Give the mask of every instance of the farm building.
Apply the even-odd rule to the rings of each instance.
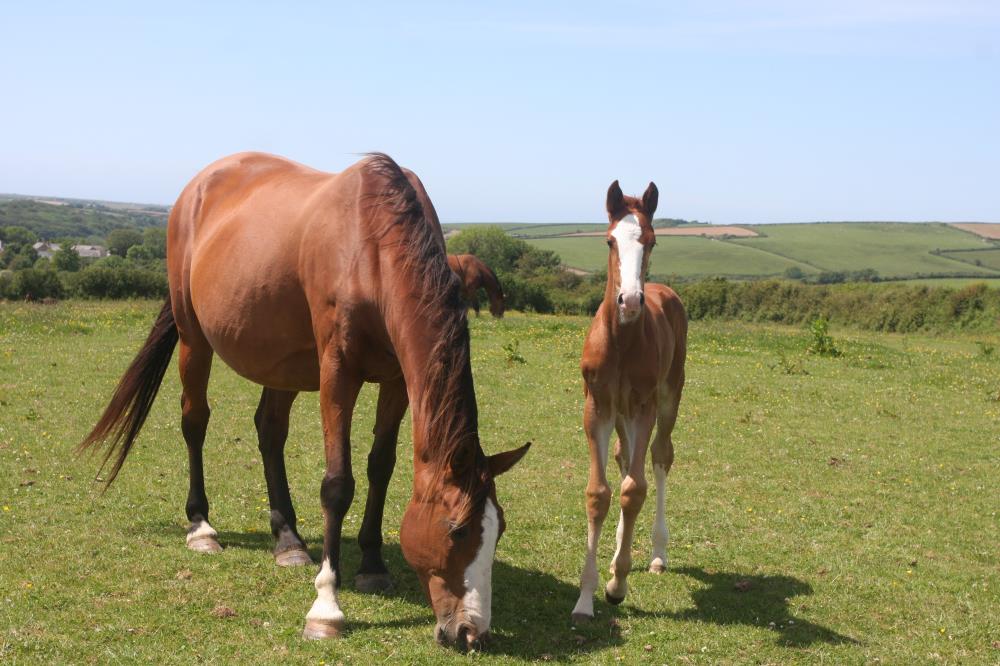
[[[108,251],[106,247],[98,245],[92,245],[78,244],[71,247],[82,258],[102,258],[108,256]],[[61,249],[60,244],[43,241],[34,243],[33,247],[40,257],[51,259],[57,251]]]

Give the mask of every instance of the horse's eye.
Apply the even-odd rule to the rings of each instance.
[[[459,541],[465,539],[468,534],[469,530],[467,525],[460,526],[453,526],[450,530],[450,535],[453,540]]]
[[[612,239],[608,239],[606,242],[609,248],[611,248],[613,245],[613,241]]]

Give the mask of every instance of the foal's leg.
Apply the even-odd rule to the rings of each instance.
[[[635,425],[632,419],[627,419],[620,415],[616,420],[615,428],[618,437],[615,443],[614,454],[623,482],[628,473],[635,443]],[[624,512],[620,510],[619,520],[616,532],[616,550],[612,562],[617,561],[621,552],[623,535],[625,524]],[[613,604],[621,603],[622,598],[610,598],[606,593],[606,599]],[[613,565],[610,573],[615,573]]]
[[[296,528],[296,517],[289,491],[284,458],[284,448],[288,434],[289,414],[297,393],[293,391],[283,391],[264,387],[254,419],[258,435],[259,449],[262,456],[270,509],[270,521],[272,533],[275,538],[274,557],[279,566],[293,566],[313,563]]]
[[[667,547],[669,539],[669,531],[665,516],[666,480],[674,459],[674,451],[671,434],[677,418],[680,396],[680,390],[670,390],[665,387],[661,391],[661,403],[659,407],[656,435],[652,443],[652,455],[653,471],[656,488],[656,508],[652,532],[652,551],[649,571],[653,573],[663,573],[668,566]]]
[[[181,425],[189,456],[189,492],[186,504],[186,514],[190,522],[186,538],[187,547],[198,552],[215,553],[223,550],[217,540],[217,533],[208,522],[209,505],[205,490],[202,453],[210,412],[207,400],[207,390],[213,353],[210,346],[203,339],[192,344],[183,338],[179,344],[179,369],[182,386],[181,406],[182,410]]]
[[[610,505],[611,490],[606,477],[606,470],[609,442],[614,422],[609,407],[599,414],[594,396],[590,393],[586,400],[584,410],[584,428],[588,440],[590,464],[589,477],[586,493],[586,506],[588,521],[587,552],[581,577],[579,598],[572,612],[572,620],[577,623],[594,618],[593,598],[599,582],[599,576],[597,566],[597,549],[601,530]]]
[[[362,553],[361,566],[355,578],[355,587],[363,592],[380,592],[392,586],[392,579],[382,557],[382,529],[383,513],[388,485],[391,478],[396,460],[396,450],[399,427],[408,405],[405,381],[401,379],[380,385],[374,435],[374,442],[368,457],[367,473],[369,484],[364,516],[359,535],[359,543]]]
[[[636,520],[646,497],[647,483],[645,476],[645,458],[651,432],[655,418],[655,406],[651,405],[634,416],[631,431],[635,434],[632,446],[632,454],[627,473],[622,481],[620,498],[621,518],[617,533],[617,549],[611,565],[612,578],[605,587],[605,598],[609,603],[618,604],[623,601],[627,593],[627,575],[631,569],[632,559],[631,552],[634,539],[634,529]]]
[[[351,467],[350,434],[351,418],[362,380],[357,374],[344,367],[342,355],[327,351],[321,363],[320,403],[324,428],[326,469],[320,493],[324,516],[324,543],[321,569],[315,580],[317,598],[307,615],[303,636],[308,639],[335,638],[344,631],[345,617],[339,606],[336,591],[340,584],[340,551],[343,520],[353,500],[355,485]]]

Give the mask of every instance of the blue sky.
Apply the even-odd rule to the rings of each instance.
[[[278,153],[319,168],[340,171],[362,151],[384,150],[420,175],[444,221],[601,221],[606,187],[616,177],[627,192],[640,193],[651,179],[660,186],[660,215],[729,223],[852,219],[1000,221],[1000,4],[994,0],[744,1],[587,3],[533,1],[496,3],[365,3],[365,8],[322,3],[95,3],[5,2],[0,8],[0,191],[169,204],[200,167],[225,154],[251,149]]]

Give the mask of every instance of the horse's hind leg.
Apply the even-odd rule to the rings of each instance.
[[[274,557],[279,566],[311,565],[312,561],[296,528],[296,517],[289,491],[284,458],[284,448],[288,433],[290,409],[298,393],[264,388],[254,419],[258,435],[259,448],[262,457],[269,501],[271,530],[275,538]]]
[[[659,410],[656,435],[651,446],[652,462],[656,493],[655,506],[655,513],[652,531],[652,550],[649,571],[658,574],[666,571],[668,562],[667,549],[669,538],[669,531],[665,515],[666,479],[674,459],[674,451],[671,434],[677,418],[680,396],[680,390],[670,390],[664,387],[660,394],[664,395]]]
[[[382,524],[384,507],[388,485],[391,478],[396,460],[396,451],[399,427],[408,405],[405,381],[401,377],[398,381],[387,382],[380,385],[373,445],[368,458],[367,473],[369,484],[363,521],[359,534],[359,542],[362,552],[361,566],[355,578],[355,587],[363,592],[380,592],[392,586],[392,579],[382,557]]]
[[[182,390],[181,404],[182,412],[182,432],[187,446],[189,459],[189,491],[186,507],[186,513],[190,523],[186,539],[188,548],[199,552],[210,553],[221,552],[221,547],[217,540],[217,533],[208,522],[209,506],[205,490],[202,453],[210,412],[207,400],[207,389],[213,353],[207,342],[195,345],[184,339],[180,339],[179,367]]]

